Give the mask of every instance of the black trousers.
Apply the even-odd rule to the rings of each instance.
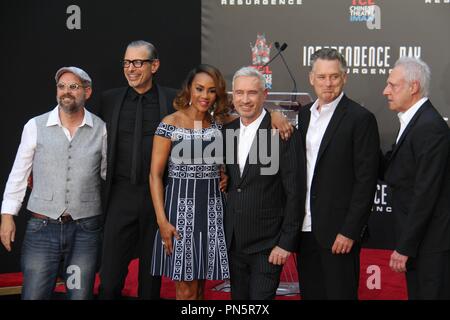
[[[157,228],[156,219],[152,203],[148,184],[135,186],[127,182],[120,182],[112,185],[111,195],[105,222],[102,257],[100,271],[101,282],[99,292],[99,299],[120,299],[128,271],[128,265],[132,259],[139,257],[138,292],[139,299],[160,299],[161,277],[152,277],[151,272],[151,260],[154,240]]]
[[[360,244],[355,242],[352,249],[349,254],[331,254],[331,248],[322,248],[316,240],[312,232],[302,232],[297,263],[300,291],[302,299],[307,300],[356,300],[358,297],[358,293],[360,266]]]
[[[407,262],[407,270],[406,275],[408,295],[409,300],[450,300],[450,251],[445,251],[443,252],[430,253],[424,254],[420,254],[415,258],[409,258]]]
[[[276,295],[276,291],[279,285],[282,266],[274,265],[268,262],[271,249],[266,251],[253,254],[246,254],[236,250],[233,245],[229,253],[229,259],[231,275],[230,283],[231,285],[231,298],[234,300],[273,300]]]

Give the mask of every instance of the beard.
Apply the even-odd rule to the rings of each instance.
[[[69,94],[62,95],[64,96],[59,97],[58,102],[61,108],[65,113],[69,114],[73,114],[77,112],[81,109],[84,104],[84,100],[82,101],[77,101],[75,97]],[[70,100],[66,100],[67,97]]]

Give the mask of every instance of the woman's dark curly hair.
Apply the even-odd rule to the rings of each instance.
[[[216,68],[207,64],[201,64],[190,71],[182,86],[182,88],[174,100],[173,105],[176,110],[188,109],[190,100],[192,83],[195,76],[200,73],[206,73],[212,78],[215,84],[216,92],[216,100],[212,106],[210,112],[216,122],[223,123],[230,109],[226,88],[226,83],[220,71]]]

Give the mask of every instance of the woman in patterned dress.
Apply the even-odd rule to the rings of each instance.
[[[220,184],[221,157],[203,157],[206,147],[212,148],[214,143],[221,143],[220,123],[226,121],[228,110],[228,100],[225,88],[225,82],[219,70],[209,65],[200,65],[189,73],[181,91],[173,103],[178,111],[164,118],[156,131],[153,146],[150,179],[150,188],[159,228],[155,239],[151,271],[153,275],[164,275],[176,281],[176,299],[203,299],[204,279],[213,280],[223,280],[229,278],[228,258],[223,227],[224,200]],[[163,180],[167,166],[168,176]]]
[[[222,155],[210,151],[222,145],[221,124],[234,120],[236,116],[230,116],[225,80],[219,70],[209,65],[201,64],[190,72],[174,102],[176,112],[164,118],[156,130],[153,145],[150,178],[150,189],[159,228],[154,243],[151,271],[153,275],[169,277],[176,282],[176,298],[181,300],[192,299],[203,299],[204,284],[206,280],[223,280],[229,278],[228,257],[223,227],[224,203],[223,192],[226,185],[225,179],[221,180],[221,171]],[[292,127],[281,113],[273,112],[272,117],[273,127],[278,128],[282,137],[287,138],[292,134]],[[165,178],[166,167],[168,174]]]

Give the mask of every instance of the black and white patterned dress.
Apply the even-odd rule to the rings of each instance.
[[[219,188],[220,174],[220,164],[207,155],[217,155],[208,151],[214,148],[213,142],[218,146],[222,139],[220,128],[215,122],[209,128],[199,129],[190,129],[180,128],[161,122],[158,127],[155,134],[172,140],[171,152],[168,163],[168,176],[165,187],[165,211],[169,221],[177,230],[180,235],[180,240],[173,239],[173,252],[170,257],[165,254],[159,231],[157,232],[154,245],[151,271],[153,275],[163,275],[177,281],[189,281],[201,279],[214,280],[229,279],[229,271],[228,258],[223,224],[224,216],[224,197]]]

